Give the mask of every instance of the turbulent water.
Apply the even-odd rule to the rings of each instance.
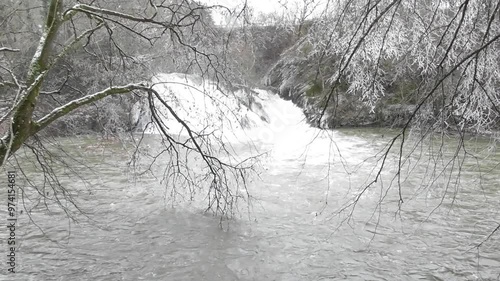
[[[78,200],[78,205],[86,215],[78,215],[79,224],[72,222],[59,207],[49,206],[48,212],[41,201],[31,213],[31,223],[26,212],[20,213],[16,235],[20,244],[17,254],[18,267],[16,275],[0,275],[6,280],[498,280],[500,272],[500,243],[498,234],[488,237],[499,223],[500,175],[496,166],[500,161],[500,154],[489,148],[488,140],[471,140],[466,143],[467,152],[488,157],[479,161],[471,156],[462,161],[450,162],[459,140],[450,136],[443,144],[440,138],[412,147],[412,155],[402,166],[400,185],[394,170],[399,160],[397,152],[388,156],[382,178],[370,186],[370,180],[377,176],[377,156],[396,132],[388,130],[365,129],[324,132],[306,126],[299,108],[265,91],[258,91],[252,106],[240,109],[238,118],[246,117],[248,122],[224,136],[240,155],[250,155],[252,151],[269,152],[262,160],[258,177],[254,176],[248,187],[253,200],[241,203],[236,217],[228,221],[204,212],[204,203],[189,201],[172,206],[169,193],[159,178],[143,175],[133,178],[128,163],[132,151],[127,144],[88,138],[59,140],[68,155],[78,155],[89,167],[78,166],[77,173],[88,182],[82,182],[66,169],[60,168],[61,179]],[[182,118],[208,119],[199,110],[208,107],[210,116],[218,116],[211,105],[181,91],[185,100],[178,103],[177,108],[188,108]],[[146,139],[147,149],[154,150],[158,139],[153,127]],[[227,108],[240,107],[238,102],[226,100]],[[18,182],[22,185],[28,182],[18,170]],[[172,130],[182,134],[182,128],[169,123]],[[27,177],[38,177],[26,168]],[[222,91],[216,100],[225,100]],[[6,198],[6,193],[2,190],[0,195]]]

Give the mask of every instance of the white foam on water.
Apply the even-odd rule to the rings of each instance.
[[[257,89],[250,91],[241,89],[234,92],[222,88],[217,83],[192,75],[174,73],[156,75],[153,80],[154,88],[184,122],[195,132],[211,133],[229,143],[258,143],[260,148],[271,152],[271,159],[283,162],[300,159],[316,162],[325,163],[329,161],[332,138],[336,145],[343,148],[348,148],[359,144],[353,139],[348,139],[340,133],[331,131],[323,131],[309,126],[301,109],[289,101],[283,100],[277,95],[265,90]],[[159,101],[154,101],[163,121],[168,126],[168,133],[187,136],[187,131]],[[158,127],[150,127],[147,132],[153,134],[159,133]],[[250,103],[247,95],[252,95]]]
[[[228,91],[219,87],[216,83],[191,75],[173,73],[171,74],[161,74],[157,75],[153,78],[154,88],[161,96],[164,101],[171,107],[177,116],[182,120],[195,132],[199,132],[212,133],[219,136],[235,131],[241,130],[245,125],[246,121],[252,123],[259,119],[259,117],[239,102],[234,93]],[[183,124],[177,121],[175,117],[170,113],[168,109],[155,99],[155,104],[162,119],[168,128],[169,133],[180,135],[189,135]],[[152,127],[148,129],[148,133],[159,133],[158,128]]]

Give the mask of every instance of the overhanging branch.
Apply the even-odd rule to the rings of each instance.
[[[35,123],[34,128],[33,134],[39,131],[47,126],[59,118],[64,116],[68,114],[74,110],[82,106],[102,99],[108,96],[128,93],[134,90],[145,90],[149,89],[144,82],[139,83],[128,84],[124,86],[113,86],[101,91],[72,101],[62,106],[56,108],[51,112],[40,119]]]
[[[7,47],[0,47],[0,52],[20,52],[20,49],[16,49]]]
[[[97,16],[102,16],[104,15],[116,17],[136,22],[148,23],[162,26],[166,28],[171,28],[175,26],[180,26],[178,25],[173,25],[169,23],[165,22],[161,22],[154,19],[156,12],[152,17],[148,18],[142,17],[138,17],[128,14],[106,9],[88,5],[84,4],[77,4],[69,10],[65,12],[63,16],[63,21],[70,17],[76,12],[81,12],[92,15]]]

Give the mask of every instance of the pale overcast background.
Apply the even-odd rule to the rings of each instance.
[[[304,4],[304,0],[247,0],[247,6],[251,8],[247,11],[251,11],[252,21],[259,17],[259,21],[266,21],[266,17],[259,16],[259,14],[263,14],[276,13],[280,15],[285,14],[287,19],[292,19],[298,15]],[[221,5],[234,10],[241,9],[243,8],[245,1],[243,0],[201,0],[201,2],[210,5]],[[215,23],[221,25],[234,24],[239,21],[234,22],[227,14],[226,11],[220,11],[220,13],[214,10],[213,12],[213,16]],[[329,1],[319,0],[311,1],[315,4],[310,3],[310,7],[315,6],[312,16],[319,14],[325,8],[325,4]]]
[[[268,13],[273,12],[281,7],[278,0],[247,0],[247,4],[254,9],[255,12]],[[238,6],[242,7],[245,0],[202,0],[202,2],[209,4],[218,4],[226,6],[230,8],[238,7]],[[281,2],[283,3],[287,2],[282,0]]]

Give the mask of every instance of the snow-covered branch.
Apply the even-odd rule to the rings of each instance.
[[[151,17],[148,18],[144,17],[138,17],[128,14],[116,11],[84,4],[77,4],[69,10],[64,13],[63,20],[71,16],[76,12],[81,12],[99,17],[105,15],[119,18],[129,20],[135,22],[149,23],[162,26],[166,28],[171,28],[177,26],[167,22],[162,22],[155,20],[156,13]]]
[[[11,77],[13,81],[14,82],[7,82],[9,81],[2,82],[1,81],[0,86],[5,86],[14,87],[20,89],[21,87],[21,86],[16,76],[12,70],[8,68],[1,65],[0,64],[0,68],[5,70]]]
[[[142,90],[146,91],[149,89],[145,83],[135,83],[122,86],[113,86],[99,92],[89,95],[83,97],[72,101],[62,106],[56,108],[35,123],[34,131],[37,132],[44,128],[59,118],[68,114],[74,110],[80,107],[102,99],[108,96],[129,93],[135,90]]]
[[[7,47],[0,47],[0,52],[20,52],[20,49],[16,49]]]

